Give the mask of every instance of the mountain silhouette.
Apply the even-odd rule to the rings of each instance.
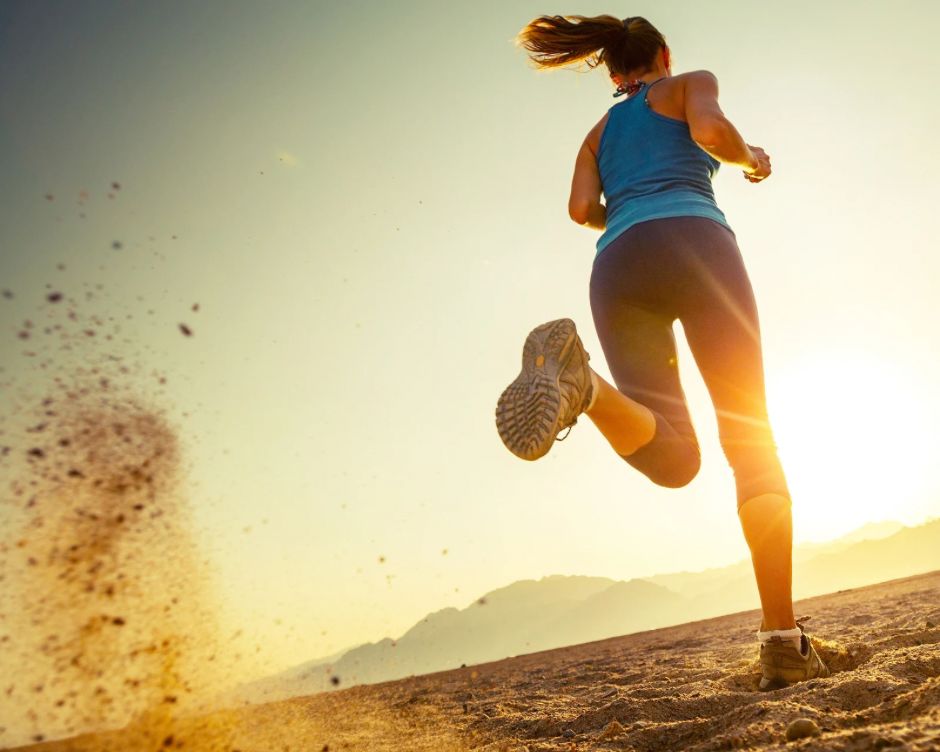
[[[347,650],[338,656],[316,659],[289,670],[242,685],[226,695],[224,700],[248,703],[267,702],[339,688],[386,681],[459,667],[703,619],[755,608],[759,602],[750,562],[746,560],[728,566],[695,573],[686,572],[660,575],[626,581],[600,577],[555,575],[519,581],[485,594],[463,609],[448,607],[427,615],[397,639],[386,638]],[[912,528],[893,522],[873,523],[832,542],[798,545],[794,551],[794,599],[799,599],[940,569],[940,518]]]

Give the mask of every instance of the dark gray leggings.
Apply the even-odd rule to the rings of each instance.
[[[672,326],[677,317],[716,409],[721,445],[735,476],[738,508],[749,499],[770,492],[790,497],[767,416],[758,316],[752,289],[733,232],[717,222],[705,218],[687,216],[643,221],[621,234],[595,258],[590,283],[590,299],[595,326],[615,384],[620,391],[654,411],[657,429],[652,441],[624,459],[661,486],[678,487],[688,484],[701,466],[699,447],[678,376],[676,346]]]

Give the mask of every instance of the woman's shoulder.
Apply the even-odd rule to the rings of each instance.
[[[710,93],[717,94],[717,77],[709,70],[695,70],[674,75],[659,81],[649,88],[646,97],[647,104],[658,113],[674,119],[686,120],[685,112],[687,103],[690,97],[706,96]]]
[[[711,71],[702,69],[680,73],[670,78],[684,90],[688,87],[703,88],[717,88],[718,82],[717,76]]]
[[[717,77],[712,71],[704,69],[689,71],[674,75],[672,78],[677,79],[692,80],[709,79],[717,81]]]

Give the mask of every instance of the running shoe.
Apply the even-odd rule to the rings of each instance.
[[[810,617],[795,621],[800,630],[801,650],[797,649],[791,641],[775,636],[760,645],[760,660],[762,675],[759,685],[761,692],[785,687],[793,683],[814,678],[824,678],[830,676],[830,671],[817,653],[809,638],[804,632],[804,625],[800,622],[805,621]]]
[[[545,323],[532,330],[525,342],[522,355],[522,368],[520,374],[502,393],[496,407],[496,425],[502,441],[511,452],[522,459],[537,460],[549,451],[560,432],[574,425],[578,417],[591,402],[593,388],[588,364],[589,356],[582,344],[572,319],[564,318]]]

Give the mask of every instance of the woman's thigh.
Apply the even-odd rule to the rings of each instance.
[[[671,320],[624,301],[613,304],[591,303],[595,326],[613,380],[618,390],[657,413],[680,434],[693,439],[694,433],[685,397],[678,375],[676,342]]]
[[[596,261],[591,275],[590,292],[591,305],[596,331],[615,385],[623,393],[659,414],[679,433],[694,441],[694,434],[684,393],[679,380],[676,343],[672,325],[676,317],[671,308],[668,289],[673,280],[668,272],[670,253],[668,223],[659,221],[643,223],[632,228],[608,247]]]
[[[717,232],[708,247],[690,255],[688,263],[693,283],[689,285],[680,318],[688,344],[711,397],[716,414],[722,447],[735,474],[739,505],[752,496],[768,493],[789,494],[779,459],[767,411],[760,329],[754,294],[735,240],[731,232]]]
[[[756,303],[751,284],[734,237],[718,225],[716,232],[700,250],[688,253],[686,294],[679,316],[688,344],[714,404],[722,439],[733,442],[764,440],[769,429],[766,405],[760,329]]]

